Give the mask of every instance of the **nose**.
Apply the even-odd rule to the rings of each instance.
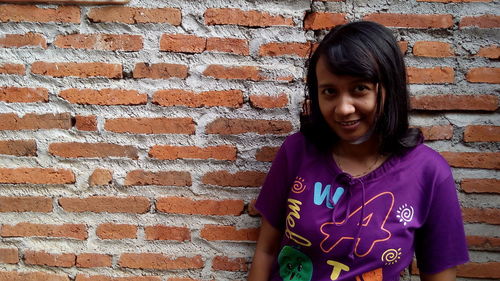
[[[343,96],[339,97],[339,98],[337,106],[336,104],[335,113],[342,116],[343,116],[351,114],[355,112],[355,107],[351,98],[347,96]]]

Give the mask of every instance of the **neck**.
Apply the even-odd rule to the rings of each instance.
[[[379,154],[379,146],[380,142],[378,136],[373,135],[370,139],[360,144],[354,144],[344,141],[340,141],[335,145],[333,149],[333,153],[344,158],[357,159],[363,160],[364,159],[376,156]]]

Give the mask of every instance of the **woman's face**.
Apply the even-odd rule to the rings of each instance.
[[[334,74],[329,71],[326,61],[320,56],[316,68],[318,88],[318,93],[319,107],[322,115],[333,132],[343,141],[351,143],[355,143],[370,135],[375,124],[377,107],[377,97],[378,85],[363,78],[345,75],[339,76]],[[384,94],[382,88],[382,96]]]

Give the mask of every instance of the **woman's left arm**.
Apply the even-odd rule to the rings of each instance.
[[[420,273],[420,277],[421,281],[455,281],[456,279],[456,267],[452,267],[452,268],[447,269],[438,273],[432,274]]]

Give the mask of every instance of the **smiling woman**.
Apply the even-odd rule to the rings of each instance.
[[[261,229],[249,280],[295,280],[299,281],[322,280],[355,280],[394,281],[400,279],[400,272],[410,264],[415,252],[422,280],[450,281],[455,279],[455,266],[466,262],[468,257],[462,220],[453,178],[449,166],[440,155],[422,143],[423,138],[420,130],[409,128],[408,120],[409,102],[404,61],[395,39],[387,28],[372,22],[353,22],[335,28],[327,34],[310,59],[307,80],[310,99],[310,113],[301,123],[301,132],[288,137],[277,154],[255,205],[263,217]]]

